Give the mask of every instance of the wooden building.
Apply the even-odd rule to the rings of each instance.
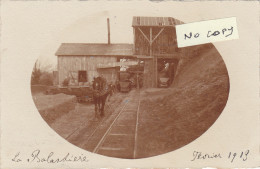
[[[138,16],[133,18],[132,24],[134,36],[134,41],[133,52],[136,57],[145,61],[144,76],[144,87],[157,87],[158,77],[158,62],[166,61],[170,63],[170,65],[174,65],[175,71],[178,64],[178,61],[182,54],[181,50],[177,46],[176,34],[175,25],[182,23],[174,18],[168,17],[140,17]]]
[[[117,72],[120,71],[120,59],[132,59],[135,63],[137,59],[140,61],[144,61],[143,83],[145,87],[158,87],[157,83],[161,72],[157,71],[161,67],[159,63],[167,63],[171,68],[171,74],[174,73],[169,77],[173,78],[179,59],[183,52],[177,46],[175,25],[179,24],[182,22],[170,17],[133,17],[132,24],[134,36],[134,44],[110,44],[110,32],[109,19],[107,20],[108,26],[108,43],[104,44],[80,43],[62,43],[55,55],[58,57],[58,72],[56,76],[58,80],[56,82],[60,87],[69,78],[69,85],[88,85],[92,82],[94,77],[103,76],[108,82],[113,83],[118,79]]]
[[[69,85],[89,85],[89,83],[93,81],[93,78],[99,76],[103,76],[108,82],[113,83],[117,80],[117,73],[120,68],[116,63],[120,61],[120,58],[133,58],[133,44],[101,44],[79,43],[62,43],[56,53],[57,58],[58,56],[58,67],[57,65],[58,73],[58,85],[62,86],[65,79],[69,79]]]

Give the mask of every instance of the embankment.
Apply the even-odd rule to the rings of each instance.
[[[74,96],[62,94],[50,95],[46,95],[42,92],[46,90],[41,91],[37,90],[32,91],[32,96],[35,104],[38,110],[43,118],[48,124],[52,124],[54,121],[70,111],[75,109],[76,103],[76,97]]]
[[[225,107],[228,98],[229,90],[229,79],[227,70],[224,61],[216,49],[212,44],[206,44],[197,46],[184,48],[185,56],[180,60],[177,74],[173,83],[169,88],[165,89],[145,90],[142,94],[143,101],[142,99],[140,110],[140,123],[138,140],[140,148],[144,151],[138,153],[138,156],[145,157],[156,155],[172,151],[185,145],[191,142],[200,136],[213,125]]]

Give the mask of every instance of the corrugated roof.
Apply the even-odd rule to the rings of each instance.
[[[133,45],[131,44],[113,44],[107,45],[109,44],[105,44],[99,43],[101,44],[85,43],[62,43],[55,55],[58,56],[64,56],[68,55],[73,56],[73,55],[82,56],[125,56],[132,56],[133,54]]]
[[[171,17],[146,17],[138,16],[134,16],[133,18],[132,25],[133,27],[138,26],[160,26],[162,27],[167,26],[172,26],[180,24],[180,21],[177,20]]]

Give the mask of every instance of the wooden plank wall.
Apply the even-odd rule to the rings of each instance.
[[[99,76],[100,75],[101,75],[106,79],[109,84],[115,84],[115,83],[117,79],[117,73],[119,70],[119,68],[106,68],[104,69],[98,69]]]
[[[168,55],[180,56],[183,55],[180,49],[177,47],[176,32],[174,27],[169,27],[171,28],[165,28],[163,31],[153,43],[152,46],[152,56],[157,54],[161,56],[162,57]],[[142,34],[136,27],[134,40],[135,44],[135,52],[133,52],[137,55],[150,56],[150,48],[149,43]],[[148,88],[153,86],[152,85],[153,80],[156,81],[154,76],[153,78],[153,64],[152,60],[147,59],[145,60],[144,73],[144,87]],[[153,27],[152,30],[152,35],[153,39],[160,31],[162,29],[159,27]],[[141,28],[144,33],[148,38],[149,40],[150,36],[150,33],[149,28]],[[170,60],[172,58],[166,57]],[[158,75],[157,78],[158,80]]]
[[[164,30],[159,36],[153,43],[152,48],[152,53],[155,54],[177,54],[178,51],[179,53],[179,48],[177,47],[177,43],[175,29],[173,28],[165,28]],[[135,34],[135,54],[138,55],[143,55],[148,56],[151,54],[149,53],[150,47],[148,41],[147,41],[138,29],[136,29]],[[153,38],[157,35],[161,28],[153,28]],[[149,39],[149,29],[140,28],[142,29],[142,30],[146,35]]]
[[[98,77],[99,73],[97,69],[97,64],[102,63],[102,64],[110,62],[115,62],[117,61],[117,57],[99,56],[58,56],[58,69],[59,85],[63,85],[62,84],[65,78],[72,76],[77,78],[78,74],[78,71],[83,70],[83,71],[87,71],[87,74],[88,82],[92,82],[94,77]],[[103,76],[107,76],[104,78],[110,78],[106,81],[111,81],[116,80],[116,70],[112,71],[110,70],[109,72],[114,74],[110,76],[106,75]],[[76,86],[77,84],[77,79],[75,83]],[[104,73],[104,71],[101,72]]]

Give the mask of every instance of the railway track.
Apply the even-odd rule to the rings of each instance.
[[[135,90],[129,97],[124,100],[124,104],[119,108],[117,110],[116,116],[110,121],[109,125],[106,125],[106,129],[103,132],[102,136],[98,139],[93,139],[97,141],[94,148],[92,152],[108,156],[116,157],[121,158],[127,158],[132,159],[136,158],[137,143],[138,121],[139,110],[140,102],[140,92]]]
[[[85,119],[87,120],[78,125],[78,127],[70,133],[64,137],[67,140],[73,144],[78,146],[81,147],[83,146],[85,142],[89,142],[88,141],[98,129],[102,126],[103,122],[107,120],[107,119],[114,111],[114,109],[118,103],[119,102],[111,103],[111,102],[106,104],[105,113],[105,117],[102,118],[98,120],[90,119]],[[78,103],[75,109],[75,111],[80,111]]]
[[[96,121],[90,119],[82,123],[72,132],[65,137],[68,141],[77,146],[88,151],[108,156],[122,158],[127,158],[131,159],[136,158],[137,141],[138,123],[138,118],[140,102],[140,92],[136,90],[129,93],[122,101],[118,102],[110,102],[106,105],[105,112],[105,117]]]

